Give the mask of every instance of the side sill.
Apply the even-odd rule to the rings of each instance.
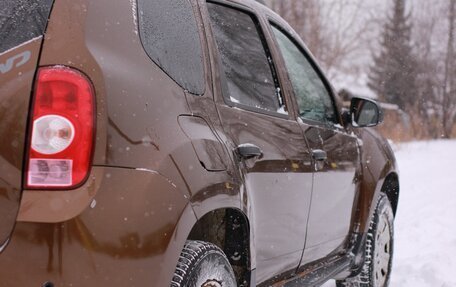
[[[350,267],[353,261],[353,256],[349,255],[342,256],[336,255],[331,258],[325,262],[319,262],[314,264],[310,266],[305,266],[297,275],[286,282],[283,286],[288,287],[313,286],[318,286],[322,284],[328,280],[335,277],[339,274],[350,269]]]

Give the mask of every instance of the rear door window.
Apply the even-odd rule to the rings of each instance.
[[[151,59],[167,73],[176,82],[190,93],[199,95],[204,93],[204,78],[203,55],[197,23],[193,12],[193,8],[189,0],[138,0],[139,18],[139,27],[140,37],[145,50]]]
[[[43,35],[45,30],[50,11],[52,6],[53,0],[1,0],[0,9],[0,54],[12,48],[39,36]]]
[[[222,69],[221,73],[223,93],[226,100],[233,105],[256,111],[270,113],[278,113],[287,114],[285,107],[275,75],[275,70],[267,47],[264,43],[264,38],[259,25],[255,17],[246,12],[222,5],[211,3],[207,4],[213,31],[219,52]]]

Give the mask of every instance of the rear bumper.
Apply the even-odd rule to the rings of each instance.
[[[88,182],[84,187],[92,197],[80,214],[72,218],[67,218],[62,222],[51,223],[39,222],[18,222],[6,248],[0,254],[0,286],[41,286],[46,282],[52,282],[56,286],[167,286],[173,274],[180,251],[185,241],[187,231],[196,220],[186,198],[171,182],[157,173],[152,171],[104,167],[94,167],[92,172],[94,183]],[[57,204],[55,198],[47,202],[49,209],[61,207],[63,203]],[[36,205],[43,209],[45,199]],[[96,186],[95,192],[91,193],[90,185]],[[65,191],[69,194],[76,191]],[[34,209],[33,204],[27,207]]]

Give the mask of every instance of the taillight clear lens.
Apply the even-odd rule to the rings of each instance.
[[[31,137],[27,169],[26,184],[27,188],[70,188],[80,185],[87,177],[90,169],[95,123],[94,91],[92,85],[86,76],[76,70],[60,66],[39,68],[34,95]]]
[[[73,124],[67,119],[61,116],[55,115],[47,115],[49,116],[44,116],[34,121],[32,139],[31,143],[34,150],[42,154],[56,154],[66,149],[73,141],[75,130]]]

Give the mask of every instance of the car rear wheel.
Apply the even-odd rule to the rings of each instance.
[[[181,254],[171,283],[171,287],[237,287],[234,273],[229,261],[223,252],[216,246],[210,243],[199,241],[187,241]]]
[[[348,278],[342,281],[338,281],[336,285],[339,287],[384,287],[388,286],[392,267],[393,243],[394,239],[393,226],[393,222],[394,218],[392,209],[388,198],[385,194],[381,194],[368,232],[365,253],[365,261],[361,273],[356,276],[357,277]]]

